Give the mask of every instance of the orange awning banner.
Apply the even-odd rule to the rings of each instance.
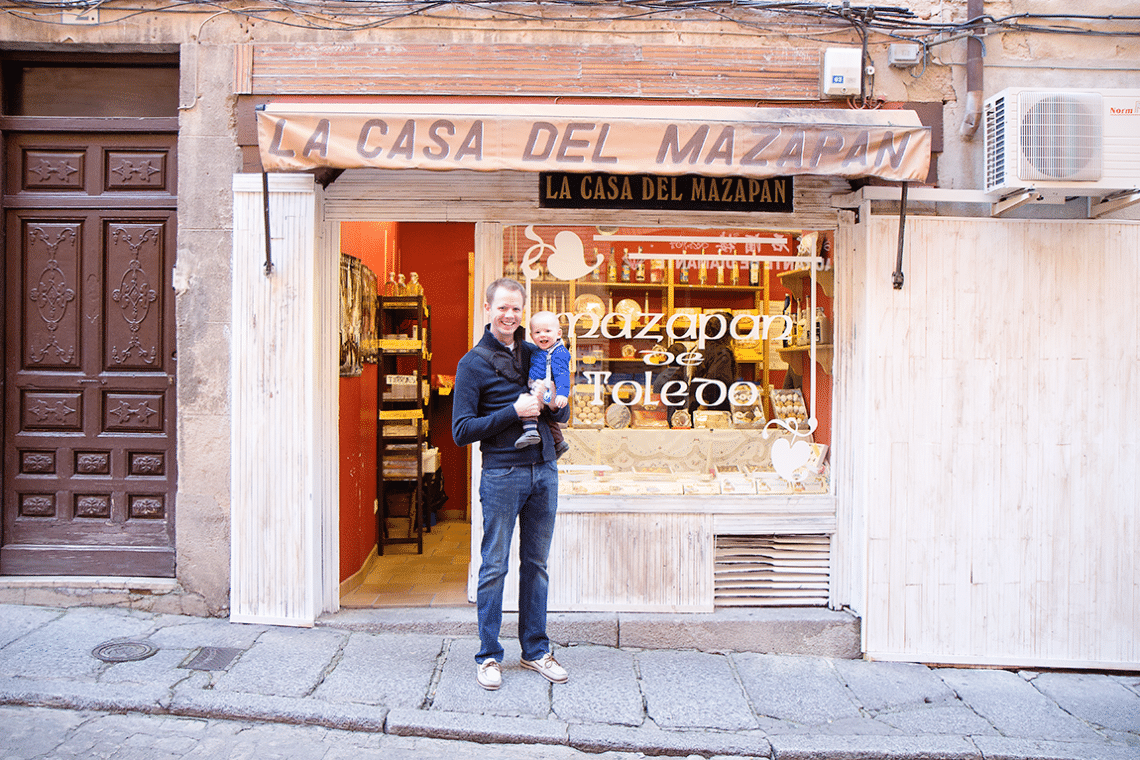
[[[257,112],[259,147],[263,168],[268,171],[303,171],[320,167],[447,170],[601,172],[624,174],[693,174],[763,178],[792,175],[871,177],[897,181],[921,181],[927,177],[932,136],[913,111],[666,106],[518,104],[474,105],[466,104],[274,103]]]

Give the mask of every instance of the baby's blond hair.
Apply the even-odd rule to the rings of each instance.
[[[555,327],[560,327],[557,316],[552,311],[537,311],[530,317],[529,324],[532,330],[535,324],[541,320],[544,321],[550,321],[554,323]]]

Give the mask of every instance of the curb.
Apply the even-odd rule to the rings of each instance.
[[[583,752],[598,753],[609,751],[633,752],[654,756],[738,756],[762,758],[772,757],[772,747],[766,737],[745,732],[725,733],[710,731],[672,732],[658,728],[617,726],[596,724],[578,724],[570,726],[570,746]]]
[[[40,707],[114,713],[131,712],[145,714],[320,726],[333,729],[375,733],[384,733],[387,708],[345,704],[230,692],[194,692],[171,695],[167,689],[157,689],[133,684],[128,687],[99,684],[75,683],[45,689],[41,683],[25,685],[14,679],[0,679],[0,705]]]
[[[385,732],[395,735],[469,741],[483,743],[529,744],[543,745],[568,745],[568,726],[565,722],[550,720],[493,716],[402,708],[395,708],[389,711]]]
[[[388,708],[372,706],[318,702],[310,700],[231,692],[203,692],[179,693],[173,699],[167,712],[178,716],[322,726],[326,728],[360,732],[383,733]]]
[[[193,691],[173,694],[166,688],[76,682],[53,684],[8,677],[0,678],[0,705],[39,707],[113,713],[131,712],[182,717],[319,726],[339,730],[495,744],[559,745],[594,754],[610,751],[637,753],[648,756],[744,757],[777,760],[1138,760],[1138,747],[1121,744],[1047,741],[999,736],[917,736],[785,734],[768,735],[755,732],[667,731],[652,725],[636,727],[601,724],[569,724],[563,721],[348,704],[233,692]]]
[[[10,677],[0,679],[0,704],[11,705],[55,708],[101,712],[119,712],[130,711],[148,714],[161,714],[167,712],[166,705],[170,700],[170,691],[165,688],[155,688],[137,684],[116,685],[76,682],[53,684],[53,688],[45,688],[41,681],[29,682]]]
[[[1086,743],[1074,743],[1026,739],[1015,739],[997,736],[980,736],[972,739],[986,760],[1136,760],[1140,755],[1140,746],[1109,745]]]
[[[936,736],[906,737],[894,736],[794,735],[784,734],[770,737],[773,760],[816,760],[823,758],[836,760],[998,760],[994,755],[984,754],[969,740],[956,736]]]

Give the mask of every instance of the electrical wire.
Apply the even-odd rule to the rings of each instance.
[[[838,35],[858,43],[862,51],[861,93],[851,104],[858,108],[878,108],[868,48],[884,39],[921,44],[924,72],[935,48],[965,38],[1004,33],[1140,38],[1140,15],[1046,14],[1028,12],[996,17],[988,14],[955,22],[919,19],[910,8],[899,6],[854,5],[850,2],[795,2],[780,0],[543,0],[524,2],[517,0],[268,0],[236,6],[223,0],[164,0],[144,7],[135,0],[0,0],[0,12],[25,21],[64,26],[61,11],[81,12],[96,8],[106,11],[96,24],[105,26],[156,13],[193,14],[214,13],[206,21],[221,16],[312,31],[355,32],[381,28],[419,17],[443,23],[468,22],[487,24],[511,22],[561,26],[613,22],[666,22],[677,26],[714,20],[730,23],[751,34],[781,34],[787,38],[829,43]]]
[[[125,14],[101,23],[105,25],[147,13],[198,13],[208,9],[273,24],[340,31],[375,28],[418,16],[439,20],[460,20],[462,13],[483,13],[492,18],[549,23],[587,23],[601,21],[641,21],[663,18],[676,22],[712,18],[770,31],[773,24],[794,23],[853,30],[861,40],[869,34],[939,45],[971,34],[1001,32],[1129,37],[1140,36],[1140,15],[1120,15],[1019,13],[1001,17],[986,15],[960,22],[928,21],[917,18],[911,9],[900,6],[854,5],[849,2],[792,2],[769,0],[546,0],[540,3],[527,3],[516,0],[266,0],[257,7],[227,8],[223,2],[212,0],[172,0],[145,8],[127,0],[5,0],[3,11],[27,20],[51,22],[40,15],[19,13],[17,9],[44,11],[86,10],[96,7]]]

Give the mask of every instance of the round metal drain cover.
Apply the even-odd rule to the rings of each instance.
[[[125,662],[143,660],[155,654],[158,650],[153,644],[143,641],[112,641],[101,644],[91,651],[93,656],[105,662]]]

